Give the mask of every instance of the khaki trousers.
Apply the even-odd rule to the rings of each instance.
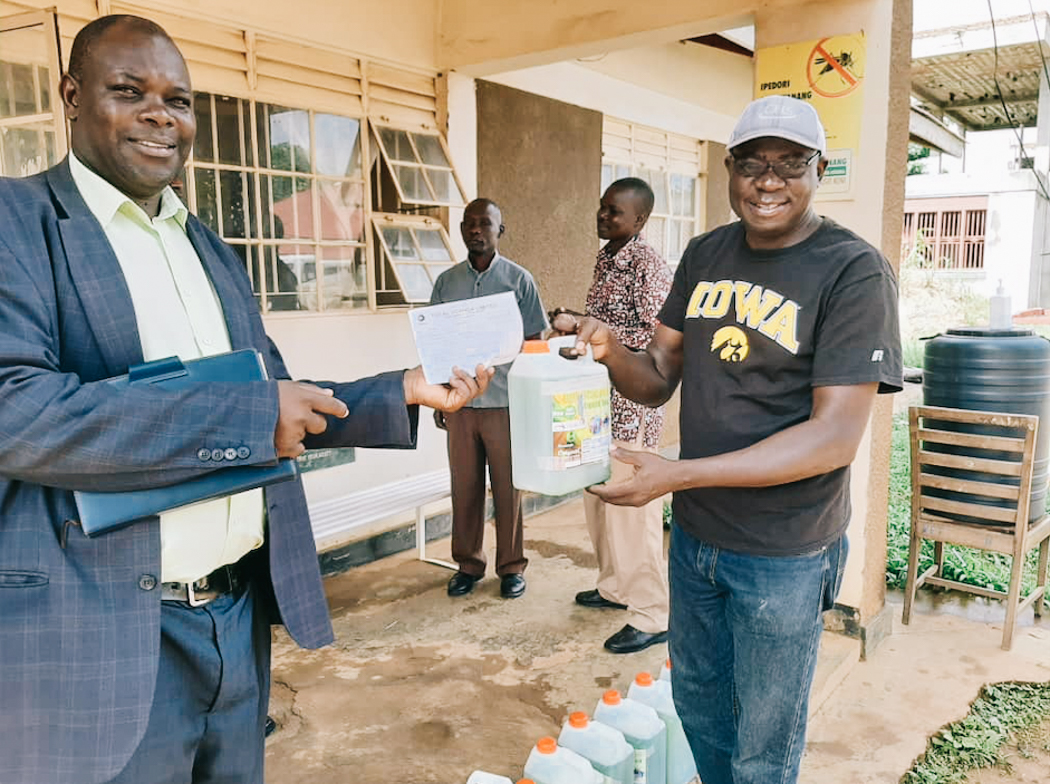
[[[464,573],[478,577],[483,576],[486,570],[484,543],[486,489],[485,468],[487,463],[493,500],[496,534],[496,574],[500,576],[523,572],[528,562],[524,555],[523,522],[520,492],[512,485],[509,413],[508,408],[464,408],[445,416],[448,434],[448,449],[451,478],[453,520],[452,531],[452,558]]]
[[[584,505],[589,533],[598,559],[599,571],[596,588],[608,600],[628,606],[628,624],[642,632],[653,633],[666,631],[668,627],[669,599],[662,519],[663,499],[657,498],[640,508],[607,504],[591,493],[584,493]],[[624,481],[633,475],[634,466],[612,460],[610,483]],[[613,441],[613,446],[640,451],[656,452],[656,449],[640,447],[640,439],[636,444]]]

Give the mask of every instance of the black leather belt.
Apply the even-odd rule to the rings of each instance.
[[[161,584],[163,601],[174,601],[186,603],[193,607],[205,605],[226,594],[238,591],[246,582],[241,566],[237,563],[220,567],[209,574],[191,583],[177,582],[165,582]]]

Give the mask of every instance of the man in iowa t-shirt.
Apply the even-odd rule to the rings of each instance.
[[[662,405],[682,380],[680,460],[618,449],[614,456],[637,467],[632,481],[592,489],[607,502],[634,506],[673,490],[674,520],[670,556],[671,612],[669,628],[674,698],[704,784],[795,783],[803,748],[808,700],[822,627],[822,611],[832,607],[848,553],[845,533],[849,520],[849,468],[863,435],[877,393],[898,391],[902,384],[895,275],[881,254],[863,239],[813,211],[812,201],[826,164],[826,137],[815,109],[801,101],[777,95],[755,101],[745,109],[728,143],[729,198],[740,220],[691,240],[680,264],[655,337],[643,353],[626,350],[600,321],[561,316],[554,327],[577,332],[609,369],[614,385],[624,396],[649,405]]]

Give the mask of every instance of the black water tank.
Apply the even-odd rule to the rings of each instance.
[[[924,354],[923,397],[926,405],[1017,414],[1033,414],[1040,416],[1030,505],[1030,520],[1038,519],[1045,512],[1050,446],[1050,341],[1022,328],[1003,330],[975,327],[951,329],[927,342]],[[999,428],[951,425],[943,422],[940,427],[988,435],[1003,435],[1009,432]],[[930,493],[953,499],[998,505],[1006,503],[969,497],[964,494],[943,491]],[[933,472],[964,478],[972,475],[962,470],[929,468]],[[1009,459],[1009,453],[988,452],[979,456],[995,459]]]

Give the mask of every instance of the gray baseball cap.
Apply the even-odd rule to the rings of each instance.
[[[733,129],[727,146],[729,150],[752,140],[764,137],[780,138],[820,152],[822,156],[827,153],[826,134],[817,112],[810,104],[795,98],[779,95],[772,95],[755,100],[747,106]]]

